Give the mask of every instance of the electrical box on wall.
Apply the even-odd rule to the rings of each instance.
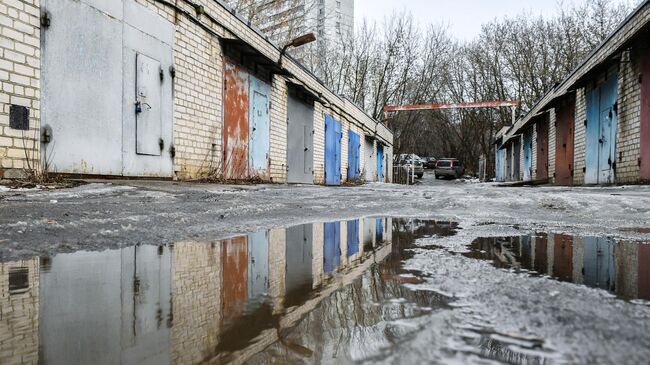
[[[12,104],[10,107],[10,127],[14,129],[21,130],[29,130],[29,109],[26,107]]]

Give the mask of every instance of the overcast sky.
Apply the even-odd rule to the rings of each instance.
[[[355,18],[357,22],[364,18],[381,21],[395,11],[401,11],[405,9],[413,14],[415,18],[420,24],[441,23],[449,25],[451,31],[457,38],[469,40],[475,37],[479,32],[482,24],[507,15],[514,15],[524,12],[529,12],[533,14],[552,15],[558,10],[558,0],[552,0],[355,0]],[[567,4],[581,3],[588,0],[562,0]]]

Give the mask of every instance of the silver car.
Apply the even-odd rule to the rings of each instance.
[[[400,154],[399,166],[404,166],[409,168],[413,167],[416,178],[421,179],[424,175],[424,163],[422,159],[418,156],[414,154]]]
[[[459,160],[455,159],[439,159],[436,163],[435,171],[435,175],[436,179],[444,178],[448,178],[457,179],[463,176],[465,171],[463,164]]]

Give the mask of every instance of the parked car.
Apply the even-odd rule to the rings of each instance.
[[[463,164],[458,159],[450,158],[446,158],[444,159],[439,159],[436,163],[435,171],[435,175],[436,179],[443,178],[443,177],[448,178],[456,179],[462,177],[465,171]]]
[[[435,158],[431,157],[427,157],[425,158],[424,159],[424,167],[427,169],[435,169],[436,161],[437,161]]]
[[[422,178],[424,174],[424,163],[420,157],[414,154],[401,154],[398,163],[399,166],[405,166],[411,168],[413,165],[415,174],[418,179]]]

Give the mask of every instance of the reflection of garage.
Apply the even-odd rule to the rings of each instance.
[[[42,125],[52,127],[51,141],[44,147],[43,158],[51,162],[51,172],[100,175],[154,176],[171,177],[173,172],[173,148],[172,144],[173,118],[172,81],[172,47],[174,40],[174,25],[132,1],[119,1],[101,2],[90,0],[73,1],[65,0],[44,0],[42,4],[53,20],[48,28],[43,28],[42,69]]]
[[[224,147],[223,162],[224,177],[228,179],[235,179],[258,178],[265,180],[269,179],[270,117],[270,98],[271,90],[269,73],[260,71],[254,73],[231,58],[226,58],[224,72],[224,120],[223,143]]]
[[[288,102],[287,131],[288,135],[287,146],[287,175],[288,183],[301,183],[310,184],[314,182],[313,169],[313,141],[314,129],[313,125],[314,111],[313,101],[310,96],[298,87],[290,85],[289,89]]]

